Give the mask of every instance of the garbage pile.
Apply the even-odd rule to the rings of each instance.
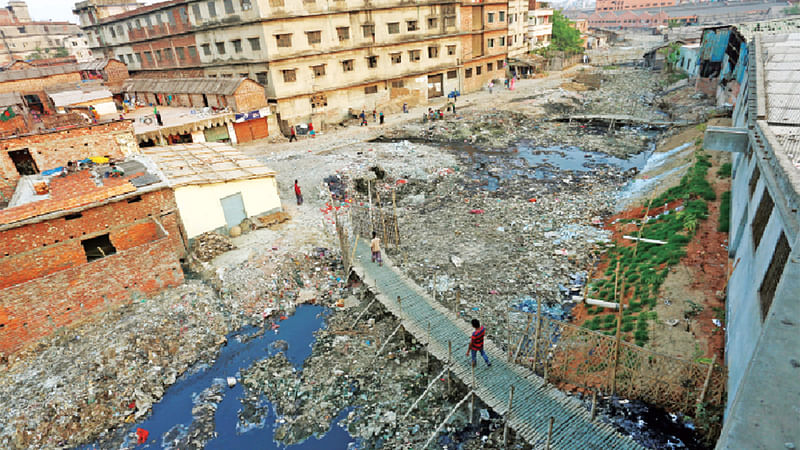
[[[191,251],[194,256],[201,261],[207,262],[221,254],[236,248],[227,236],[226,237],[214,232],[206,232],[194,238]]]
[[[332,421],[344,411],[349,411],[341,422],[352,436],[364,439],[379,448],[415,448],[424,443],[438,424],[437,417],[447,412],[464,393],[454,380],[451,396],[446,393],[446,382],[437,382],[417,409],[411,413],[406,421],[400,420],[414,401],[426,388],[432,377],[441,371],[441,365],[431,358],[429,367],[423,347],[409,334],[400,331],[388,342],[384,342],[397,327],[398,321],[377,304],[354,325],[355,318],[371,299],[371,294],[359,289],[346,303],[344,308],[337,307],[328,320],[327,328],[319,332],[311,354],[299,371],[281,353],[261,361],[242,372],[245,400],[240,418],[240,426],[262,423],[267,411],[258,408],[258,399],[264,397],[272,403],[278,416],[274,438],[286,446],[299,442],[310,436],[326,434]],[[464,425],[465,417],[457,417],[452,426]]]

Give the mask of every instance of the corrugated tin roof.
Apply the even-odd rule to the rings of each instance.
[[[123,92],[140,93],[192,94],[205,94],[232,95],[246,78],[183,78],[181,79],[130,79],[125,81],[123,85]]]
[[[75,72],[79,72],[79,68],[77,64],[67,64],[54,66],[32,68],[16,70],[9,70],[0,72],[0,82],[12,81],[45,77],[59,74],[63,74]]]
[[[106,88],[99,89],[86,92],[82,90],[72,90],[49,94],[55,105],[57,107],[67,106],[99,99],[112,99],[112,92]]]
[[[107,58],[102,58],[94,60],[83,62],[78,64],[80,70],[85,71],[92,70],[99,71],[104,70],[107,65],[111,59]]]
[[[270,177],[274,177],[276,172],[254,159],[244,155],[229,145],[221,143],[192,143],[166,146],[145,147],[141,149],[142,153],[152,158],[165,175],[170,186],[179,186],[225,182],[230,181]]]

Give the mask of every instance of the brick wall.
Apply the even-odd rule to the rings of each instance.
[[[29,129],[24,117],[18,108],[14,108],[17,114],[15,117],[7,121],[0,121],[0,137],[22,134],[29,132]],[[0,112],[5,111],[5,108],[0,108]]]
[[[107,308],[119,305],[141,296],[150,296],[168,287],[177,286],[183,282],[183,274],[169,239],[163,238],[153,242],[41,278],[0,290],[0,352],[11,353],[54,332],[60,327],[72,325],[88,319]]]
[[[35,92],[43,93],[47,87],[61,84],[72,83],[79,83],[81,80],[80,72],[58,74],[46,77],[0,82],[0,93],[18,92],[22,93]],[[46,99],[43,96],[42,100]]]
[[[257,110],[267,106],[267,101],[263,86],[251,80],[244,80],[234,94],[234,100],[235,104],[231,105],[235,111],[242,113]]]
[[[184,278],[178,262],[185,254],[173,192],[167,188],[158,191],[142,194],[139,201],[122,200],[82,211],[81,216],[68,220],[62,217],[0,231],[0,310],[0,352],[11,352],[26,344],[49,334],[57,328],[86,318],[108,306],[131,299],[135,295],[151,295],[166,287],[180,284]],[[106,233],[117,250],[115,254],[88,263],[80,240]],[[153,218],[168,232],[166,236]]]
[[[125,80],[129,78],[129,74],[126,63],[116,60],[109,60],[109,61],[105,68],[105,73],[107,78],[106,83],[109,87],[116,88],[120,87]]]
[[[133,132],[133,125],[131,121],[116,121],[106,123],[34,135],[0,139],[0,174],[6,182],[0,184],[0,190],[7,196],[12,195],[20,176],[9,155],[10,150],[28,149],[40,171],[48,170],[56,167],[65,166],[69,160],[77,160],[95,156],[122,157],[129,154],[138,153],[138,149]]]

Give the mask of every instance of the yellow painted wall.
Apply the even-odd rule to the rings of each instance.
[[[218,183],[203,185],[180,186],[175,189],[175,198],[189,239],[205,232],[227,226],[225,220],[223,209],[220,200],[225,197],[241,192],[246,214],[250,217],[271,211],[280,209],[281,205],[277,187],[277,183],[274,177],[246,180],[238,180],[225,183]]]

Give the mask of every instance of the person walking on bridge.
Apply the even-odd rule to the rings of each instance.
[[[377,261],[379,264],[379,266],[382,266],[382,262],[380,244],[380,238],[377,237],[377,233],[373,231],[372,235],[372,239],[370,243],[371,250],[372,254],[372,262],[374,263]]]
[[[471,323],[475,331],[472,333],[470,343],[467,352],[468,357],[471,352],[472,366],[475,367],[477,353],[480,352],[488,367],[491,367],[491,363],[488,358],[484,350],[485,327],[481,326],[480,322],[476,319],[472,319]]]

